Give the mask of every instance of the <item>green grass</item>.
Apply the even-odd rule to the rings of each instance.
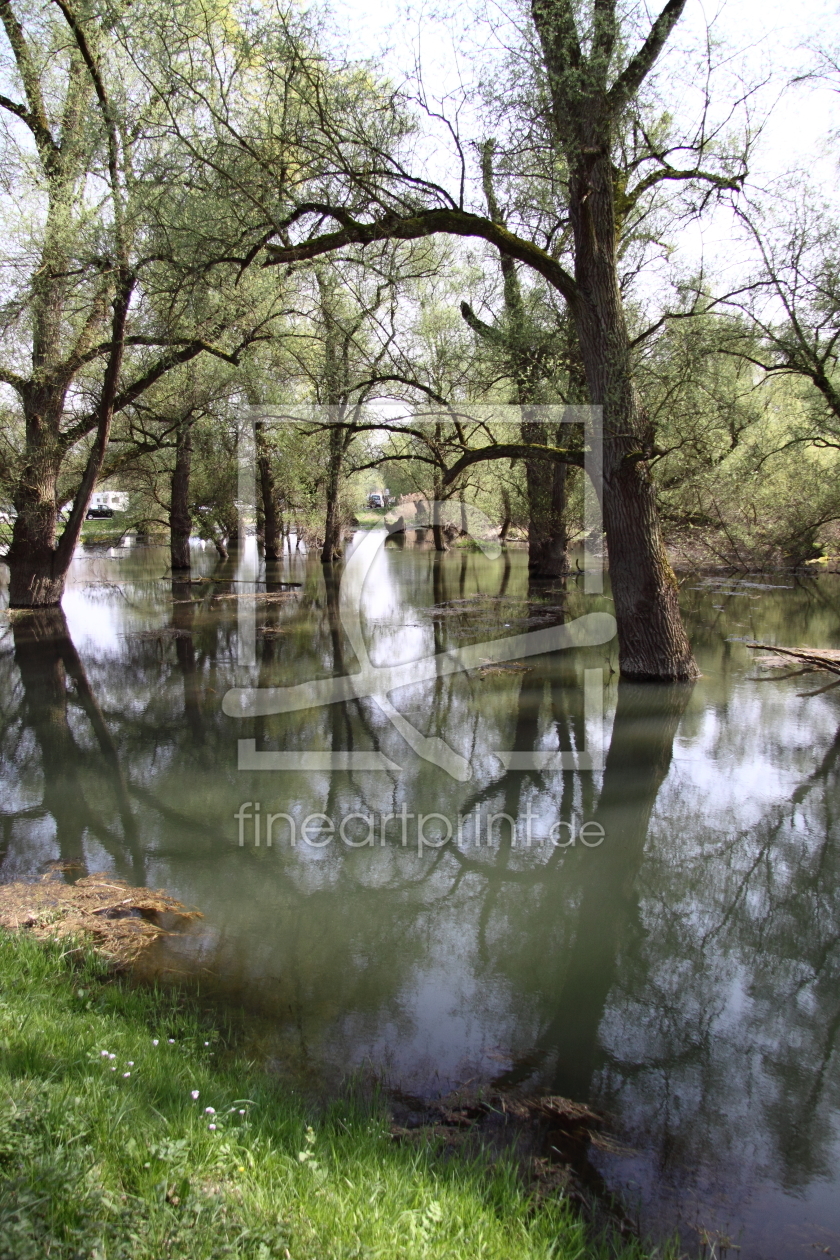
[[[126,514],[118,513],[113,517],[83,521],[80,538],[82,542],[97,542],[103,544],[108,543],[114,545],[118,545],[124,535],[132,526]]]
[[[387,514],[386,510],[377,511],[365,508],[355,510],[355,517],[359,527],[366,528],[373,528],[382,525]]]
[[[325,1258],[337,1257],[481,1257],[514,1260],[548,1256],[569,1260],[612,1249],[588,1243],[581,1221],[561,1201],[535,1203],[509,1164],[444,1158],[430,1147],[408,1148],[393,1143],[381,1114],[346,1100],[335,1101],[316,1118],[291,1089],[236,1056],[199,1008],[174,992],[138,987],[109,976],[95,957],[66,956],[61,946],[0,934],[0,1258],[83,1257],[99,1260],[181,1257]]]

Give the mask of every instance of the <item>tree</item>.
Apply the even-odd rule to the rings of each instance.
[[[426,382],[428,365],[421,352],[407,354],[403,345],[413,334],[402,311],[420,302],[427,283],[440,268],[439,252],[425,242],[414,246],[388,243],[366,257],[363,264],[319,265],[298,274],[293,316],[284,327],[283,336],[253,359],[255,371],[249,370],[249,399],[256,409],[257,457],[264,520],[268,521],[271,486],[279,480],[289,489],[287,477],[275,466],[290,452],[271,433],[271,413],[276,410],[283,419],[299,418],[299,440],[309,441],[307,472],[299,488],[308,480],[323,506],[323,527],[316,530],[323,564],[339,560],[351,514],[345,493],[351,476],[380,464],[383,457],[370,442],[370,435],[379,427],[371,412],[372,404],[385,393],[393,403],[397,398],[435,395]]]
[[[168,128],[165,98],[133,71],[133,52],[161,37],[162,14],[148,6],[127,15],[76,9],[71,0],[56,0],[55,8],[29,0],[1,0],[0,9],[17,96],[0,95],[0,109],[7,119],[2,155],[19,203],[26,208],[35,244],[21,231],[4,263],[8,282],[2,316],[7,355],[0,379],[15,395],[21,418],[22,450],[7,461],[16,516],[6,561],[11,570],[11,606],[48,606],[61,601],[65,578],[97,479],[103,474],[115,417],[129,414],[144,394],[176,367],[207,353],[235,365],[246,347],[265,335],[277,312],[237,287],[241,266],[223,260],[231,251],[205,187],[200,190],[200,208],[185,176],[191,153]],[[73,504],[59,538],[56,527],[57,509],[69,498]],[[196,122],[191,143],[214,139]]]
[[[708,312],[684,321],[670,321],[656,337],[646,341],[636,368],[657,430],[659,453],[655,466],[658,502],[671,547],[685,564],[721,563],[745,569],[802,563],[819,555],[821,542],[829,540],[825,530],[840,512],[836,472],[840,451],[804,447],[795,437],[810,432],[813,401],[806,386],[795,377],[755,371],[766,348],[748,320]]]
[[[756,207],[740,209],[739,218],[758,257],[753,272],[741,289],[722,300],[738,314],[730,325],[727,351],[770,376],[798,378],[811,386],[811,405],[805,426],[800,425],[791,438],[793,444],[807,442],[825,448],[840,449],[840,232],[834,211],[811,192],[794,196],[784,195],[774,200],[785,206],[781,214]]]
[[[510,378],[514,401],[522,410],[521,441],[539,445],[546,432],[528,411],[535,404],[554,401],[559,392],[565,402],[586,402],[586,389],[576,336],[566,312],[547,329],[534,318],[533,304],[526,303],[515,261],[502,250],[499,255],[502,278],[504,318],[501,327],[488,325],[479,319],[466,301],[461,303],[461,315],[489,350],[501,359],[502,371]],[[568,465],[534,458],[525,461],[528,507],[529,571],[536,578],[554,578],[568,570],[568,530],[566,517]],[[494,141],[488,139],[481,148],[482,181],[489,215],[493,222],[504,226],[505,220],[496,195],[493,168]],[[557,445],[563,444],[559,429],[554,436]]]
[[[558,260],[565,241],[543,240],[522,217],[522,234],[465,208],[463,191],[455,198],[438,185],[408,176],[405,167],[382,156],[382,174],[375,188],[369,174],[355,182],[355,205],[327,199],[304,200],[278,227],[281,244],[269,243],[267,266],[313,258],[353,245],[366,245],[387,238],[413,239],[435,233],[481,238],[542,276],[566,301],[577,332],[591,404],[603,408],[604,440],[603,506],[623,676],[638,679],[692,679],[697,671],[680,618],[677,586],[664,549],[649,464],[654,452],[654,434],[634,380],[632,352],[617,263],[621,233],[651,190],[676,183],[699,185],[707,192],[741,186],[744,166],[723,156],[716,169],[702,165],[714,146],[705,122],[691,142],[673,143],[638,122],[629,149],[621,131],[684,8],[685,0],[668,0],[633,54],[625,57],[614,0],[594,0],[589,24],[571,0],[534,0],[531,15],[538,42],[545,92],[547,164],[563,166],[571,269]],[[308,236],[293,242],[288,231],[307,220],[314,227]],[[335,231],[320,230],[326,219],[336,222]],[[675,165],[688,150],[692,161]]]
[[[130,268],[130,223],[127,215],[124,147],[96,45],[72,8],[58,0],[64,21],[29,13],[34,32],[26,32],[9,0],[2,0],[0,11],[23,99],[0,98],[0,106],[17,121],[17,167],[23,169],[32,143],[44,202],[43,232],[25,303],[32,318],[31,371],[29,377],[6,368],[0,378],[16,392],[24,414],[26,453],[14,499],[17,515],[7,561],[11,570],[11,606],[58,603],[64,578],[107,447],[125,345],[127,316],[135,281]],[[55,544],[57,478],[66,450],[87,434],[94,434],[78,494],[60,544]],[[62,424],[68,391],[83,365],[97,358],[104,362],[101,394],[95,407],[82,423],[76,422],[72,439]],[[107,207],[99,222],[110,216],[109,245],[97,251],[84,201],[87,182],[92,175],[107,182]],[[50,82],[51,54],[63,63],[62,87],[57,93]],[[43,41],[41,51],[33,47],[32,33]],[[109,324],[106,342],[100,339]]]

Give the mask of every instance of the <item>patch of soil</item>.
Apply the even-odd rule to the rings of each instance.
[[[125,882],[105,874],[90,874],[69,885],[55,878],[59,869],[50,870],[38,884],[13,883],[0,886],[0,927],[10,931],[29,931],[40,939],[60,939],[83,936],[88,937],[97,951],[118,967],[126,967],[135,962],[145,949],[162,936],[170,934],[191,920],[202,917],[198,911],[191,910],[164,892],[132,887]]]

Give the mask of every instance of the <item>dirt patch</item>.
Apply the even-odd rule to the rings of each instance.
[[[201,915],[161,891],[132,887],[125,882],[105,874],[90,874],[71,884],[61,882],[51,870],[38,884],[14,883],[0,886],[0,927],[10,931],[29,931],[40,939],[59,939],[84,936],[89,938],[97,951],[118,967],[130,966],[154,942]]]

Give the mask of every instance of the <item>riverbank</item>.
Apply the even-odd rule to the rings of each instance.
[[[396,1143],[384,1114],[346,1097],[315,1113],[299,1096],[239,1057],[223,1031],[184,994],[132,985],[91,952],[3,931],[0,942],[0,1256],[5,1260],[51,1257],[253,1257],[257,1260],[338,1257],[569,1257],[616,1254],[613,1246],[588,1239],[583,1222],[563,1199],[532,1195],[505,1159],[445,1157],[432,1143]],[[628,1258],[644,1254],[635,1244],[620,1244]]]

